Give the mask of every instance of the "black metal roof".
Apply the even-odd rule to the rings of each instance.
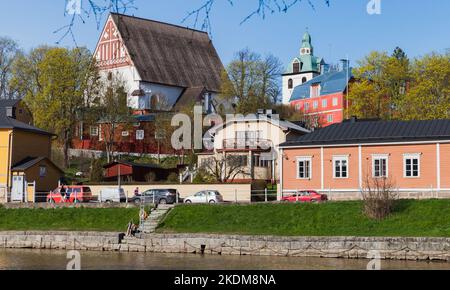
[[[44,130],[38,128],[19,121],[15,119],[6,116],[6,112],[4,112],[0,109],[0,129],[15,129],[19,130],[32,132],[44,135],[53,136],[55,135]]]
[[[12,171],[15,172],[21,172],[26,170],[32,167],[38,163],[44,160],[46,160],[51,164],[57,169],[62,172],[64,171],[61,169],[50,160],[49,158],[45,157],[27,157],[13,166]]]
[[[0,108],[13,107],[14,107],[22,100],[18,99],[0,99]]]
[[[319,146],[324,145],[338,145],[359,144],[382,143],[407,142],[414,141],[429,141],[450,140],[450,120],[430,120],[428,121],[360,121],[346,122],[332,125],[309,134],[302,136],[295,140],[283,143],[279,147]]]

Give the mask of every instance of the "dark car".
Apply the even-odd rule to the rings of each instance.
[[[178,202],[176,201],[180,202],[180,196],[179,192],[175,189],[154,189],[143,192],[142,194],[141,194],[134,197],[130,199],[130,202],[133,202],[137,204],[143,203],[154,204],[174,204]]]

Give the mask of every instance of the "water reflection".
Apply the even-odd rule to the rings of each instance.
[[[368,260],[361,260],[329,259],[311,258],[276,257],[238,256],[211,256],[168,254],[117,253],[107,252],[81,252],[81,265],[84,270],[197,270],[313,270],[366,270]],[[65,251],[16,250],[0,250],[0,270],[64,270],[68,262]],[[397,261],[382,261],[382,269],[391,270],[450,270],[450,263],[440,262],[429,263],[425,262]]]

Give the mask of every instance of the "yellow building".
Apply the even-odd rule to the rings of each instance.
[[[0,197],[3,192],[19,193],[26,190],[26,183],[36,182],[36,191],[41,192],[46,192],[57,187],[58,182],[64,173],[50,160],[51,152],[51,143],[54,135],[50,133],[19,121],[6,115],[4,111],[0,107]]]

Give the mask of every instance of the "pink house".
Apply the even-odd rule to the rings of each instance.
[[[321,129],[292,141],[280,145],[282,157],[280,189],[283,195],[307,189],[329,194],[332,199],[359,199],[366,180],[370,178],[381,178],[386,177],[391,180],[401,197],[406,198],[432,197],[441,198],[450,198],[450,120],[414,121],[360,121],[353,119]]]

